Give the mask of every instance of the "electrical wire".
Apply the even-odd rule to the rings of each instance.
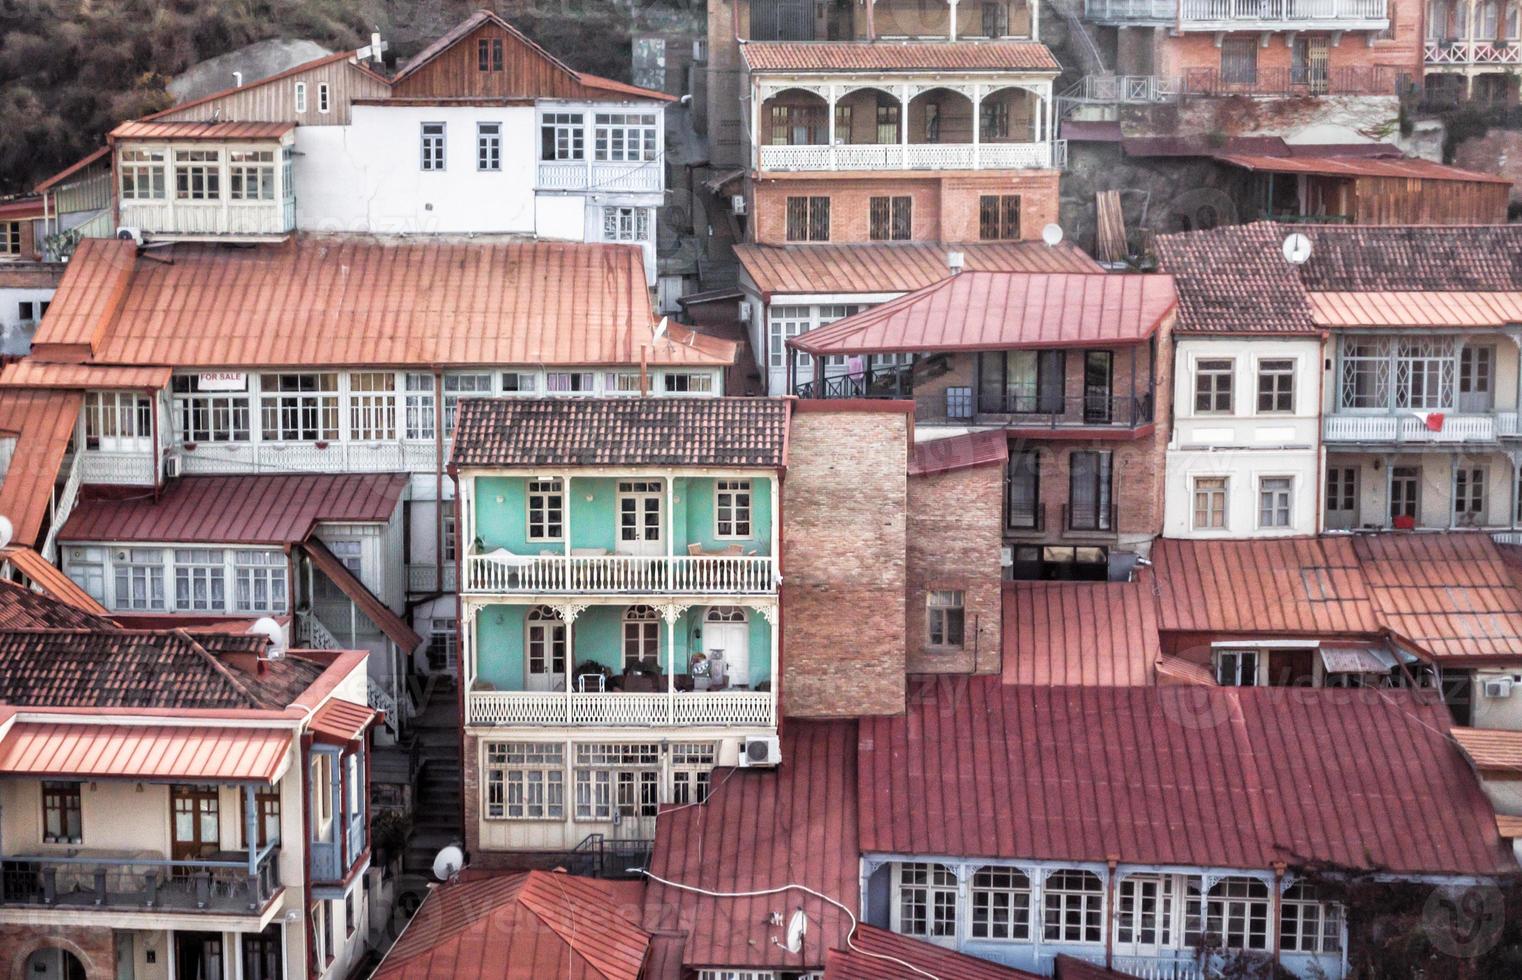
[[[661,884],[681,890],[716,898],[744,898],[768,896],[796,890],[808,894],[837,908],[846,914],[851,924],[845,938],[847,947],[852,951],[861,955],[893,963],[929,980],[941,980],[938,976],[897,957],[865,950],[855,945],[853,938],[857,930],[858,922],[856,916],[846,905],[823,893],[801,884],[791,883],[771,888],[734,892],[719,892],[669,880],[656,875],[647,869],[636,869],[644,876]]]

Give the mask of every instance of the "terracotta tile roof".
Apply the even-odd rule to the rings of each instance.
[[[615,898],[609,882],[554,872],[530,871],[457,881],[434,888],[372,976],[377,980],[435,980],[442,977],[478,978],[482,980],[525,980],[554,977],[569,980],[638,980],[650,946],[650,936],[626,916],[629,911]]]
[[[1374,177],[1512,184],[1511,179],[1462,169],[1422,159],[1393,159],[1381,157],[1303,156],[1286,157],[1229,153],[1215,155],[1220,162],[1253,171],[1283,174],[1340,177]]]
[[[1303,229],[1313,242],[1312,256],[1300,271],[1308,291],[1522,291],[1522,225],[1442,227],[1424,226],[1322,226]],[[1285,228],[1269,225],[1277,234]]]
[[[1516,871],[1517,861],[1497,832],[1490,802],[1449,736],[1447,708],[1417,692],[1195,687],[1039,687],[1003,685],[998,678],[939,679],[910,693],[907,715],[861,720],[859,815],[862,852],[1071,861],[1092,861],[1257,869],[1282,861],[1296,867],[1319,862],[1396,873],[1491,874]]]
[[[110,140],[146,140],[159,139],[182,140],[241,140],[278,139],[296,128],[295,122],[221,121],[157,121],[147,119],[123,122],[109,133]]]
[[[57,567],[30,548],[15,546],[0,549],[0,565],[8,563],[28,579],[32,588],[55,601],[69,605],[94,617],[104,617],[108,614],[104,607],[69,578]],[[109,620],[102,619],[102,624],[108,624]]]
[[[317,739],[343,744],[360,740],[364,734],[378,718],[378,712],[364,705],[335,698],[326,702],[312,717],[309,728]]]
[[[1173,275],[1180,309],[1174,333],[1256,333],[1314,335],[1319,333],[1308,312],[1304,289],[1293,267],[1283,259],[1282,246],[1287,231],[1272,223],[1263,222],[1208,230],[1158,236],[1155,240],[1160,270]]]
[[[1456,742],[1480,772],[1487,773],[1522,774],[1522,732],[1455,727],[1450,730]]]
[[[950,277],[947,253],[962,252],[967,271],[990,271],[1076,273],[1101,271],[1096,262],[1068,242],[1052,248],[1040,242],[1006,242],[1002,243],[930,243],[773,246],[750,244],[736,245],[734,251],[745,272],[767,300],[775,294],[819,294],[909,292]]]
[[[669,807],[658,818],[650,871],[657,877],[719,893],[768,889],[783,884],[801,884],[835,898],[857,914],[860,888],[857,828],[857,723],[794,721],[782,740],[782,764],[776,769],[716,769],[709,799],[700,806]],[[687,933],[683,963],[688,968],[712,967],[801,970],[823,970],[827,951],[840,947],[850,923],[835,907],[799,892],[749,898],[717,898],[667,886],[652,878],[646,891],[643,924],[648,931]],[[791,954],[770,942],[777,930],[767,922],[773,912],[788,914],[802,906],[810,924],[802,954]]]
[[[741,52],[751,72],[930,71],[1023,71],[1058,72],[1062,68],[1046,45],[1031,41],[1000,41],[971,42],[901,41],[858,42],[854,41],[750,41],[742,44]]]
[[[257,676],[236,669],[224,660],[230,655],[253,656],[263,651],[266,639],[261,636],[200,635],[193,637],[182,631],[107,631],[96,629],[11,630],[0,633],[0,703],[20,706],[84,708],[145,708],[284,709],[322,673],[319,666],[296,656],[268,662]]]
[[[102,363],[196,367],[538,365],[636,364],[647,347],[650,364],[729,364],[737,345],[672,326],[671,342],[653,343],[654,316],[639,248],[630,245],[484,240],[461,242],[300,236],[285,244],[241,249],[182,243],[137,259],[131,242],[88,239],[74,257],[33,343],[37,356],[60,361],[55,345]]]
[[[851,945],[828,951],[824,980],[903,980],[928,974],[940,980],[1037,980],[1039,975],[940,947],[925,941],[862,923],[851,939]],[[926,973],[909,974],[902,963],[907,963]]]
[[[1352,540],[1380,623],[1429,652],[1438,661],[1453,667],[1465,661],[1497,660],[1504,662],[1522,661],[1522,591],[1515,584],[1500,549],[1485,532],[1450,532],[1426,534],[1389,533],[1357,536]]]
[[[602,466],[637,465],[783,467],[788,411],[785,398],[695,398],[611,397],[578,399],[536,398],[461,399],[450,456],[454,466]]]
[[[1139,343],[1154,335],[1177,304],[1171,277],[1155,275],[1067,274],[972,271],[962,273],[788,340],[786,346],[818,355],[911,351],[992,350],[1020,347],[1059,347]]]
[[[48,628],[79,629],[115,629],[117,625],[104,616],[52,596],[35,592],[15,582],[0,580],[0,630]],[[31,577],[31,572],[17,560],[22,554],[34,556],[48,568],[54,568],[28,549],[0,549],[0,565],[9,562],[14,563]],[[70,581],[55,569],[54,573],[65,581]]]
[[[17,722],[0,739],[0,774],[43,777],[169,779],[186,782],[243,781],[274,782],[285,769],[293,735],[287,730],[174,725],[61,724],[57,723]]]
[[[11,363],[0,370],[0,387],[139,390],[158,391],[168,386],[171,374],[170,367],[134,366],[123,367],[115,366],[69,363],[51,363],[27,358]]]
[[[77,422],[83,394],[77,391],[0,389],[0,427],[17,433],[9,465],[0,471],[0,514],[8,518],[13,526],[13,543],[25,546],[41,545],[39,538],[50,507],[52,489]]]
[[[1377,634],[1381,625],[1359,560],[1350,537],[1220,540],[1158,539],[1152,551],[1159,628],[1166,631],[1222,633]]]
[[[58,535],[63,541],[289,545],[306,539],[317,522],[382,523],[390,520],[408,483],[406,474],[250,474],[221,476],[187,476],[168,482],[156,502],[150,498],[81,500]]]
[[[908,473],[912,476],[926,476],[986,465],[1002,465],[1008,460],[1008,437],[1003,430],[976,432],[916,442],[909,451]]]
[[[1309,308],[1316,325],[1327,328],[1379,328],[1406,327],[1419,328],[1439,324],[1452,327],[1499,328],[1522,321],[1522,291],[1488,292],[1433,291],[1429,292],[1390,291],[1368,292],[1317,292],[1308,294]]]
[[[423,639],[365,585],[316,537],[308,537],[301,545],[302,550],[311,558],[312,564],[342,591],[374,625],[405,653],[409,655],[422,645]]]
[[[1144,686],[1154,682],[1154,668],[1161,654],[1150,575],[1128,583],[1055,582],[1020,581],[1006,584],[1003,593],[1003,679],[1007,684],[1055,685]]]

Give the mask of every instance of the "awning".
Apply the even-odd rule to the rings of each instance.
[[[411,654],[423,643],[423,639],[404,622],[356,577],[348,569],[322,542],[314,537],[308,537],[301,545],[317,568],[325,575],[390,639],[407,654]]]
[[[292,733],[279,729],[221,728],[203,726],[17,722],[0,741],[0,774],[58,778],[118,778],[188,782],[275,782],[285,771]]]
[[[1340,646],[1322,645],[1319,652],[1326,673],[1345,674],[1386,673],[1396,665],[1397,659],[1384,647],[1363,645],[1344,645]]]
[[[333,699],[324,704],[312,717],[310,728],[315,739],[338,744],[346,744],[360,740],[365,732],[378,716],[378,712],[366,706],[338,699]]]

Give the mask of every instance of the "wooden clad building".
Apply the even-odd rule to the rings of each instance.
[[[1339,220],[1362,225],[1467,225],[1506,223],[1512,182],[1505,178],[1461,169],[1421,159],[1292,156],[1278,157],[1227,154],[1216,157],[1220,162],[1262,175],[1264,199],[1270,216],[1290,220],[1297,218]]]

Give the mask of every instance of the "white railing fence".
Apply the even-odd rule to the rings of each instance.
[[[673,557],[607,556],[495,556],[489,554],[466,556],[464,592],[473,593],[693,593],[766,594],[776,590],[775,566],[771,556],[677,556]]]
[[[1412,415],[1331,415],[1324,418],[1323,437],[1326,442],[1379,443],[1445,443],[1494,442],[1499,434],[1515,434],[1518,426],[1516,413],[1500,413],[1493,415],[1446,415],[1438,428],[1428,426],[1423,420]]]
[[[916,169],[974,170],[979,169],[1048,169],[1062,166],[1066,158],[1065,140],[1016,143],[946,143],[806,145],[760,146],[762,170],[801,171]]]
[[[774,724],[773,696],[771,692],[745,691],[649,693],[482,692],[471,692],[467,707],[470,725],[513,725],[666,726],[770,726]]]

